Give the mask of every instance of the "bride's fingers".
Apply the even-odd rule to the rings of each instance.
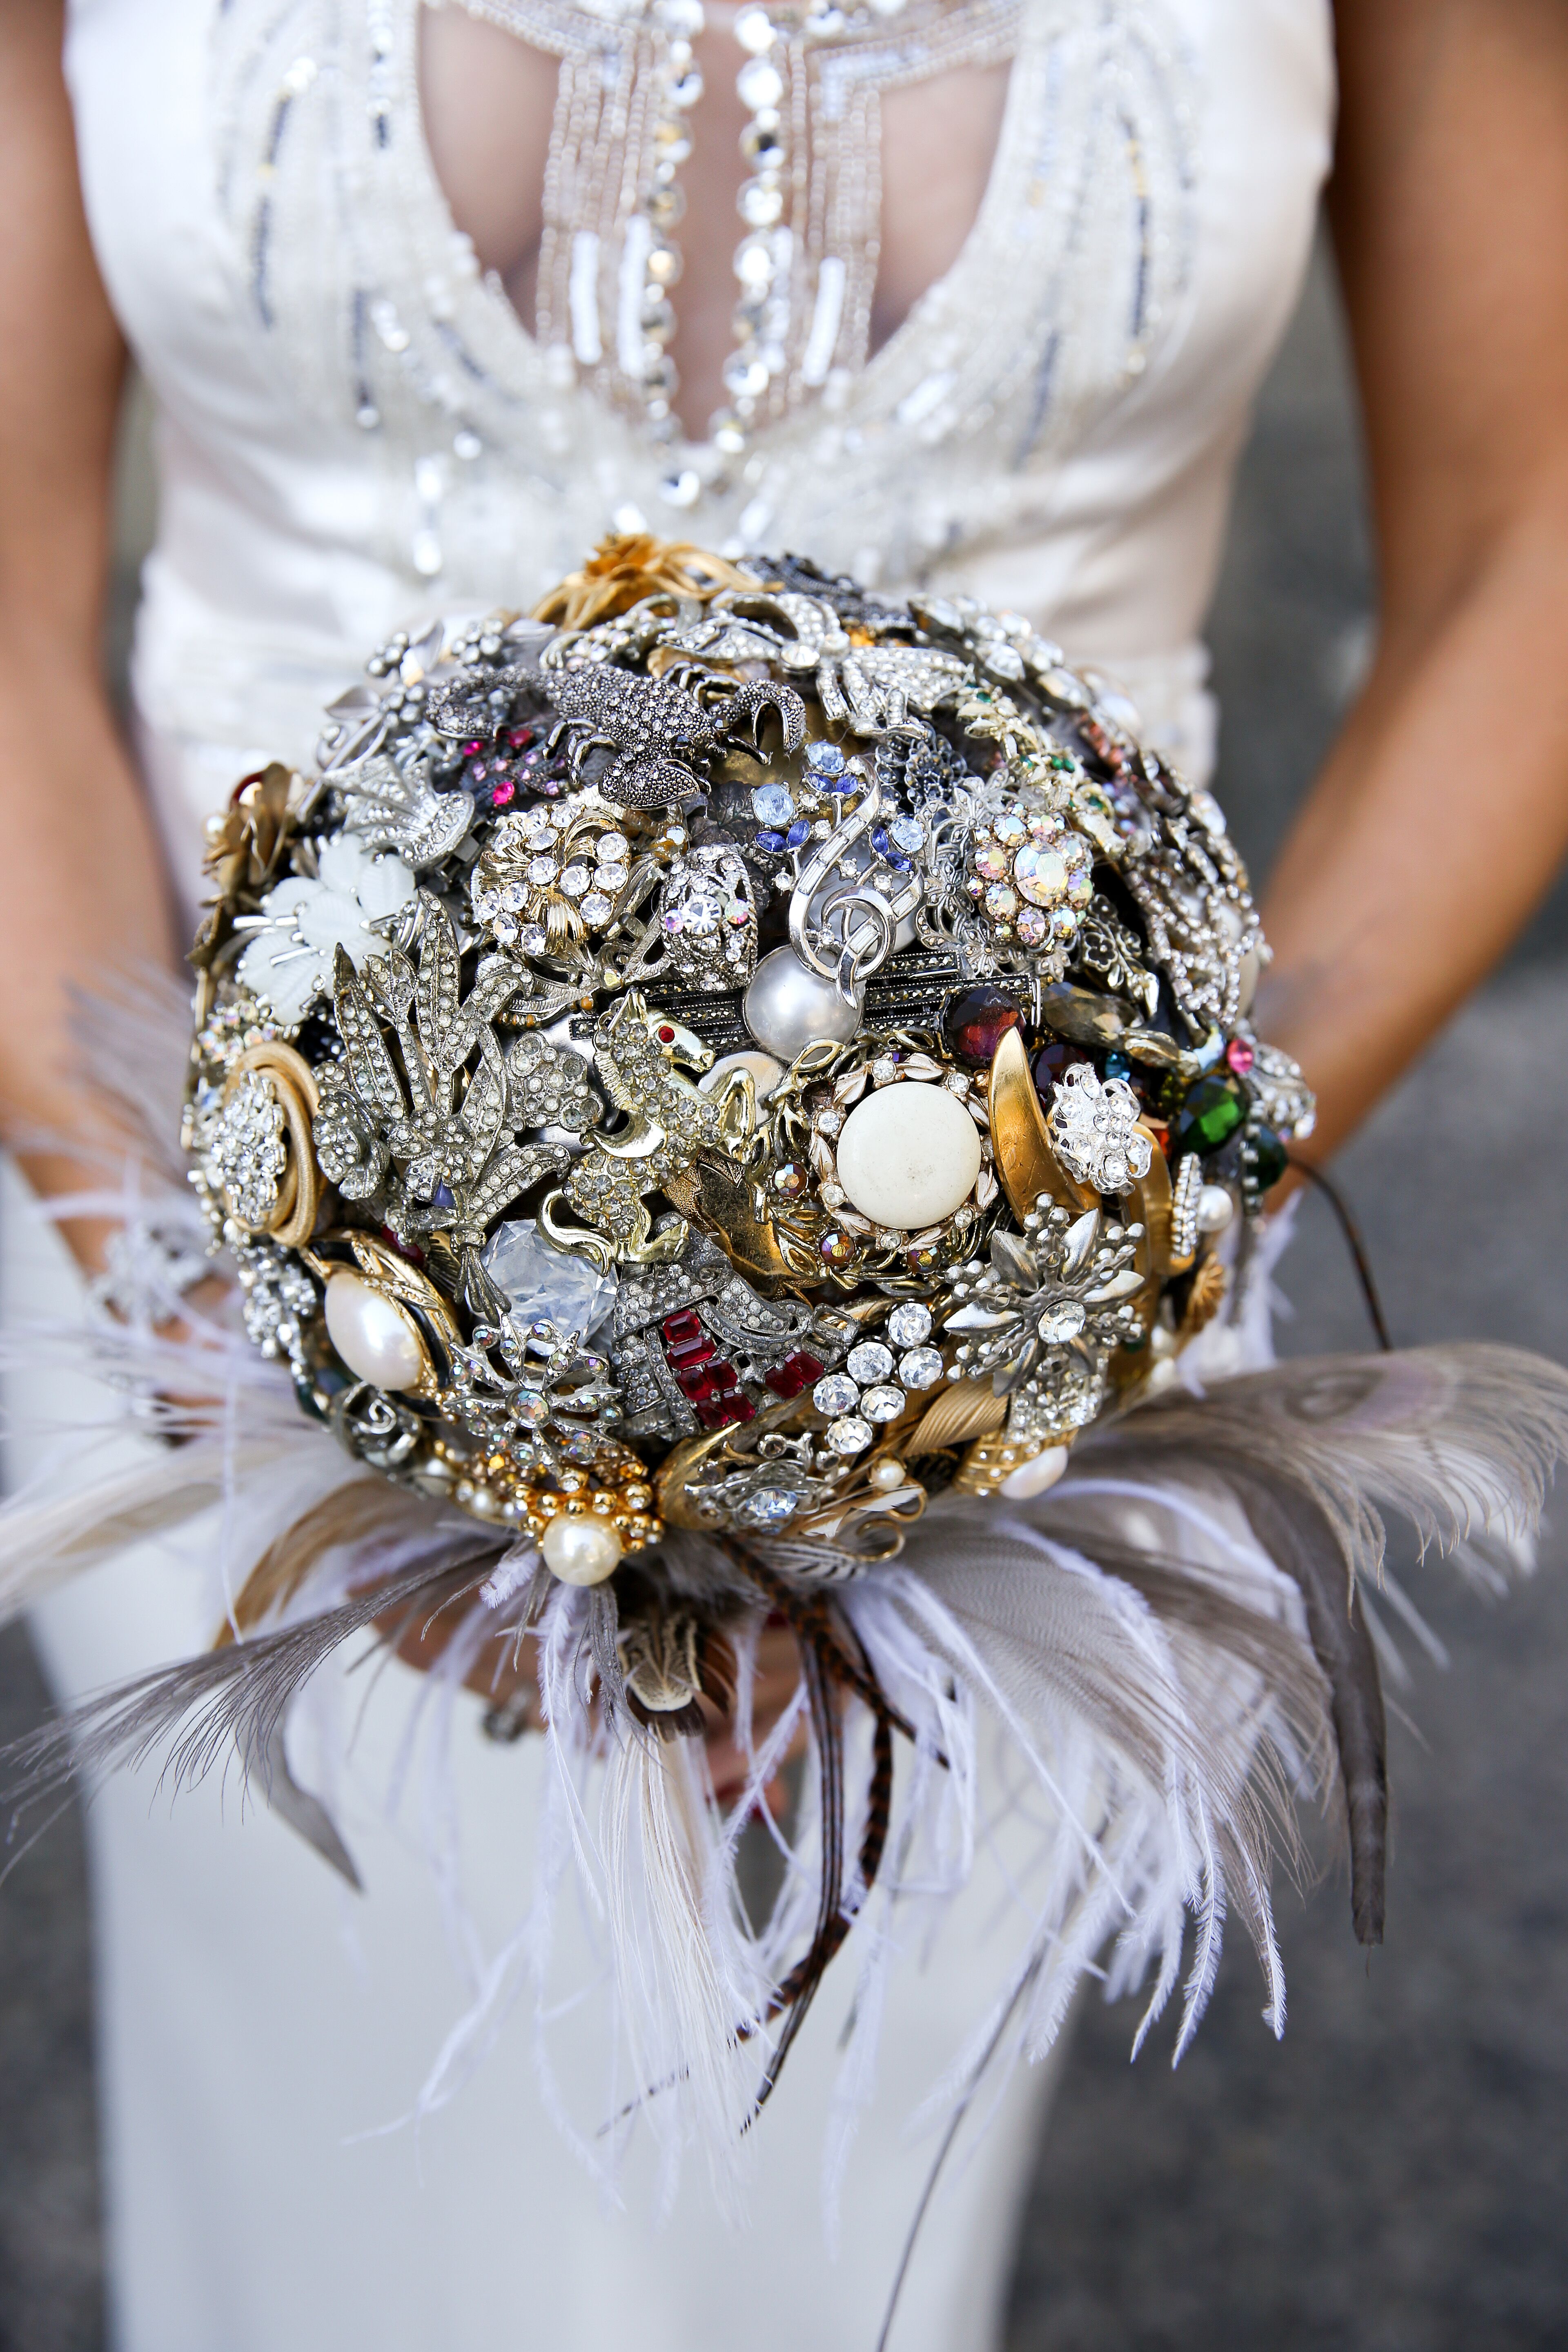
[[[733,1712],[705,1693],[700,1705],[708,1722],[705,1741],[709,1768],[718,1801],[725,1807],[740,1801],[750,1780],[754,1751],[765,1741],[795,1697],[800,1679],[800,1659],[795,1637],[785,1622],[770,1618],[759,1634],[752,1685],[752,1739],[749,1750],[737,1744]],[[465,1675],[465,1684],[492,1708],[505,1707],[514,1727],[539,1726],[537,1672],[532,1637],[519,1639],[514,1630],[497,1629]],[[381,1632],[394,1642],[398,1658],[416,1671],[428,1672],[444,1654],[456,1630],[454,1619],[444,1613],[411,1621],[402,1613],[377,1621]],[[776,1818],[789,1801],[783,1769],[802,1751],[807,1734],[804,1713],[763,1797]],[[721,1676],[726,1685],[732,1680],[732,1671]]]
[[[752,1739],[750,1751],[737,1744],[732,1713],[704,1706],[711,1719],[705,1741],[710,1770],[718,1801],[725,1807],[740,1801],[750,1780],[755,1749],[765,1741],[795,1698],[800,1681],[799,1652],[793,1632],[782,1619],[770,1618],[759,1636],[752,1690]],[[763,1799],[775,1818],[782,1815],[790,1796],[783,1769],[801,1752],[807,1734],[804,1712],[775,1772],[763,1790]]]

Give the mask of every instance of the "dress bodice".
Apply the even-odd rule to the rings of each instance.
[[[420,611],[529,602],[610,528],[645,526],[729,551],[794,548],[890,590],[918,581],[1006,604],[1128,685],[1151,731],[1200,772],[1208,755],[1198,633],[1213,584],[1232,469],[1254,394],[1295,299],[1328,152],[1332,89],[1328,0],[1017,0],[1006,110],[986,197],[959,259],[866,363],[753,436],[743,459],[692,493],[684,458],[587,378],[570,343],[531,334],[453,225],[424,140],[416,66],[416,0],[73,0],[67,52],[90,228],[111,299],[160,406],[161,520],[138,632],[134,681],[157,785],[191,817],[214,801],[242,754],[308,755],[321,700],[353,678],[368,646]]]

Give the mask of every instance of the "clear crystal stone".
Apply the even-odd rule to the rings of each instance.
[[[899,1361],[899,1377],[907,1388],[923,1391],[938,1383],[942,1376],[942,1358],[935,1348],[921,1346],[910,1349]]]
[[[889,1316],[886,1328],[890,1339],[900,1347],[913,1347],[925,1340],[930,1335],[932,1320],[929,1307],[917,1301],[906,1301],[897,1306]]]
[[[874,1433],[870,1423],[856,1415],[849,1415],[833,1422],[825,1433],[825,1443],[835,1452],[850,1456],[864,1450],[872,1441]]]
[[[799,1496],[790,1490],[765,1486],[743,1500],[739,1507],[739,1516],[754,1525],[770,1528],[781,1526],[793,1516],[800,1499]]]
[[[594,1329],[613,1308],[617,1288],[614,1275],[601,1276],[587,1260],[555,1249],[539,1235],[532,1219],[504,1222],[494,1230],[481,1255],[481,1263],[508,1300],[515,1321],[541,1319],[553,1323],[559,1329],[584,1335]]]
[[[851,1350],[847,1360],[847,1370],[855,1380],[862,1384],[885,1380],[891,1372],[894,1360],[889,1349],[877,1341],[863,1341]]]
[[[812,1392],[813,1402],[818,1411],[831,1415],[852,1412],[859,1402],[858,1387],[854,1380],[840,1373],[827,1375],[815,1385]]]
[[[898,1419],[905,1408],[907,1401],[903,1390],[889,1383],[872,1386],[864,1392],[860,1401],[862,1412],[868,1420],[878,1423],[888,1423]]]
[[[1078,1300],[1064,1300],[1042,1312],[1037,1326],[1041,1339],[1049,1344],[1062,1344],[1074,1339],[1083,1328],[1086,1318],[1086,1308]]]

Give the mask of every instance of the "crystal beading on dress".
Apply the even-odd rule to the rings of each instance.
[[[1082,415],[1135,383],[1179,313],[1189,263],[1192,91],[1181,49],[1148,6],[1082,6],[914,0],[897,14],[743,10],[736,21],[753,175],[742,188],[736,347],[725,373],[731,402],[700,445],[679,440],[669,354],[686,115],[700,93],[689,44],[702,19],[697,0],[649,0],[591,10],[555,0],[473,0],[473,11],[562,59],[549,161],[535,333],[529,334],[450,221],[422,138],[416,62],[417,0],[370,0],[361,38],[348,12],[298,3],[282,22],[229,10],[216,35],[233,143],[224,194],[255,324],[278,353],[372,435],[415,452],[402,561],[426,578],[471,575],[496,474],[517,466],[519,404],[539,407],[526,456],[529,487],[571,522],[539,558],[542,587],[609,523],[634,529],[672,506],[703,509],[703,535],[736,554],[771,541],[786,513],[796,542],[839,550],[868,578],[910,577],[1016,506],[1015,478],[1046,464]],[[1012,58],[1009,100],[988,190],[963,254],[880,352],[867,359],[879,215],[879,96],[895,84]],[[342,188],[341,243],[316,206],[322,171]],[[323,352],[350,355],[349,382],[321,383]],[[338,316],[324,343],[320,302],[331,291]]]
[[[666,504],[690,508],[747,448],[757,427],[779,422],[812,397],[837,405],[866,359],[879,247],[879,92],[959,68],[1009,60],[1023,14],[1018,0],[877,0],[856,8],[746,5],[730,16],[742,57],[736,89],[750,116],[741,148],[752,173],[736,199],[746,234],[735,252],[734,347],[723,373],[731,404],[712,417],[707,441],[658,485]],[[687,124],[704,90],[692,46],[707,21],[700,0],[461,0],[470,12],[561,60],[545,184],[535,333],[542,348],[567,346],[583,382],[645,423],[656,442],[676,442],[673,292],[683,270],[676,233],[686,205],[679,172],[692,152]]]

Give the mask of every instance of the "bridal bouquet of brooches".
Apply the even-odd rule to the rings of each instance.
[[[1300,1072],[1250,1020],[1266,942],[1220,808],[1133,738],[1126,707],[1017,618],[960,597],[882,602],[795,557],[730,563],[689,547],[618,540],[528,616],[446,619],[384,645],[330,715],[314,772],[251,775],[213,828],[181,1146],[211,1251],[192,1264],[236,1286],[242,1348],[194,1307],[184,1339],[149,1304],[146,1235],[110,1271],[92,1344],[174,1444],[13,1504],[0,1562],[13,1591],[225,1498],[233,1600],[211,1651],[94,1701],[26,1756],[26,1792],[163,1748],[177,1776],[240,1752],[252,1784],[352,1877],[353,1856],[287,1752],[290,1705],[340,1644],[418,1643],[432,1670],[479,1685],[489,1729],[550,1741],[572,1795],[572,1853],[598,1891],[631,2101],[732,2142],[767,2093],[826,1968],[871,1906],[961,1883],[973,1847],[985,1726],[1037,1831],[1037,1899],[995,1985],[976,1988],[974,2065],[1002,2035],[1037,2053],[1088,1967],[1200,2015],[1227,1905],[1256,1939],[1277,2029],[1284,1998],[1269,1906],[1270,1839],[1290,1792],[1322,1795],[1344,1822],[1357,1935],[1380,1937],[1386,1791],[1375,1612],[1388,1510],[1482,1574],[1522,1549],[1568,1424],[1563,1373],[1511,1349],[1475,1346],[1272,1365],[1261,1206],[1314,1114]],[[751,1916],[735,1885],[740,1832],[800,1740],[808,1758],[772,1915]],[[753,1730],[750,1692],[762,1628],[793,1632],[800,1687],[778,1723]],[[726,1711],[751,1765],[739,1803],[717,1802],[700,1735]]]

